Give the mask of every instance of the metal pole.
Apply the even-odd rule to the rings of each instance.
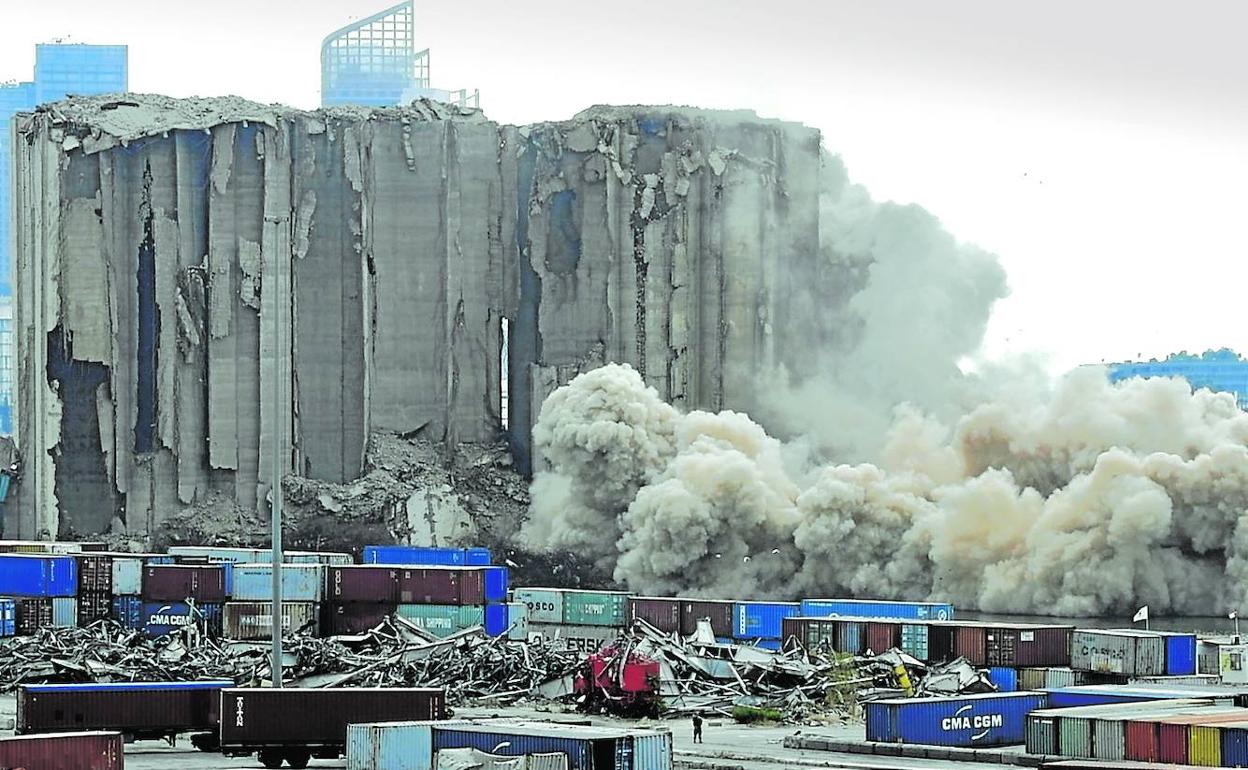
[[[282,625],[282,567],[283,563],[282,530],[282,459],[283,433],[282,376],[282,338],[281,297],[275,281],[271,289],[273,310],[273,396],[272,457],[271,522],[272,574],[271,633],[272,638],[271,661],[272,686],[279,689],[282,685],[283,664]]]

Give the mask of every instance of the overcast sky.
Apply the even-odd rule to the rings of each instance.
[[[822,128],[827,146],[844,157],[852,175],[877,197],[919,203],[938,215],[957,236],[999,253],[1010,277],[1013,296],[998,307],[986,345],[988,356],[1030,351],[1048,352],[1053,368],[1228,345],[1248,354],[1248,324],[1242,316],[1248,276],[1248,58],[1243,54],[1248,4],[1239,0],[1010,2],[1005,0],[772,0],[761,2],[676,0],[628,5],[548,0],[520,3],[417,0],[417,46],[431,48],[435,88],[480,87],[486,114],[504,123],[561,119],[595,103],[670,103],[754,110]],[[311,108],[319,103],[319,42],[330,30],[385,7],[387,0],[216,0],[209,4],[179,0],[62,0],[49,4],[0,0],[0,80],[30,78],[34,42],[128,43],[132,90],[184,96],[228,93]]]

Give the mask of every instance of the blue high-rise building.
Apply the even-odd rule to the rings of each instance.
[[[1110,381],[1115,382],[1133,377],[1182,377],[1195,389],[1205,388],[1217,392],[1226,392],[1234,395],[1241,409],[1248,410],[1248,360],[1228,348],[1215,351],[1208,351],[1199,356],[1182,353],[1174,354],[1160,361],[1114,363],[1108,365]]]
[[[479,106],[479,95],[477,91],[433,89],[430,84],[430,51],[415,51],[414,3],[407,0],[382,11],[337,30],[324,39],[321,50],[322,82],[322,106],[329,107],[352,105],[378,107],[399,105],[420,97],[474,107]]]
[[[36,45],[35,76],[33,82],[0,83],[0,306],[0,367],[4,367],[0,374],[0,433],[11,433],[11,387],[15,354],[12,347],[11,310],[5,312],[2,308],[11,308],[12,286],[11,162],[13,133],[12,119],[16,113],[34,109],[37,105],[62,99],[71,94],[88,95],[128,91],[128,47],[54,43]]]

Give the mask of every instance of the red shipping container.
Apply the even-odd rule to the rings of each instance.
[[[364,565],[329,567],[326,574],[326,599],[334,602],[397,603],[399,594],[399,570],[393,567]]]
[[[480,568],[468,570],[432,567],[401,568],[398,580],[399,602],[403,604],[471,605],[485,604],[484,573]]]
[[[0,738],[0,767],[27,770],[124,770],[123,740],[120,733],[108,732],[79,732]]]
[[[1162,722],[1157,725],[1158,731],[1158,757],[1161,762],[1180,764],[1187,764],[1188,734],[1188,724],[1176,724],[1168,722]]]
[[[1157,726],[1153,721],[1128,721],[1125,725],[1125,759],[1132,760],[1155,762],[1160,761]]]
[[[733,633],[733,603],[728,601],[706,600],[689,600],[681,599],[681,633],[687,636],[695,633],[700,619],[709,618],[714,636],[718,638],[731,637]]]
[[[223,566],[151,565],[143,569],[142,598],[148,602],[181,602],[190,599],[203,603],[220,603],[227,599],[225,584],[225,570]]]
[[[673,633],[681,632],[681,604],[680,599],[647,597],[629,597],[629,619],[642,619],[662,632]]]
[[[869,621],[866,625],[866,643],[868,648],[877,654],[900,646],[900,624],[896,623]]]
[[[372,603],[350,602],[328,604],[322,605],[321,618],[321,634],[327,636],[360,634],[371,630],[397,611],[397,603]]]
[[[986,665],[986,630],[984,626],[967,625],[957,627],[955,632],[954,651],[956,656],[965,657],[971,665],[982,666]]]

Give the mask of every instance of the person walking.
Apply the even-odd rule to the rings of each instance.
[[[702,736],[703,721],[699,714],[692,717],[693,731],[693,743],[703,743]]]

